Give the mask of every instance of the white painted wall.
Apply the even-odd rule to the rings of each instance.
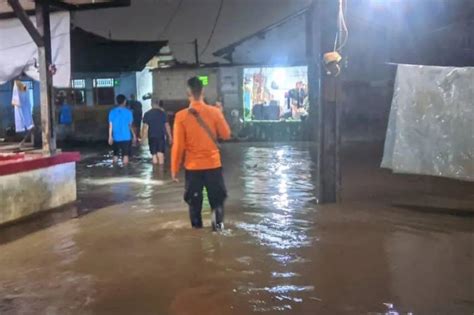
[[[224,107],[226,112],[230,111],[233,109],[238,109],[241,113],[242,109],[242,67],[224,67],[220,69],[220,93],[223,97]]]
[[[143,107],[143,111],[144,113],[150,109],[151,109],[151,101],[150,99],[146,100],[141,99],[145,94],[152,93],[153,93],[153,76],[151,71],[147,68],[146,67],[143,71],[139,72],[136,73],[136,96],[138,100],[142,103]]]

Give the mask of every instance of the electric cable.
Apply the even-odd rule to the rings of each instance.
[[[340,51],[346,45],[349,35],[349,33],[345,19],[345,11],[347,11],[347,1],[341,0],[339,0],[338,21],[338,31],[336,34],[334,46],[334,51]],[[338,43],[339,41],[339,45],[338,47]]]
[[[179,0],[179,2],[172,14],[170,18],[163,29],[158,37],[158,39],[162,38],[163,35],[165,35],[169,28],[172,24],[178,13],[181,8],[182,4],[183,4],[184,0]]]
[[[217,26],[221,15],[224,2],[224,0],[221,0],[220,3],[216,17],[212,30],[205,46],[200,55],[202,56],[207,50],[208,49],[213,37]]]

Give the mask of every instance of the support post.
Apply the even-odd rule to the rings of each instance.
[[[307,39],[307,52],[309,71],[309,95],[312,112],[311,117],[315,123],[314,137],[316,141],[316,194],[318,203],[330,203],[337,202],[339,198],[340,186],[339,139],[340,135],[339,131],[337,103],[337,78],[328,76],[322,60],[324,53],[332,51],[337,30],[338,1],[313,0],[311,7],[307,14]]]
[[[199,67],[200,63],[199,56],[198,39],[196,39],[194,40],[195,56],[195,61],[197,66]]]
[[[56,150],[56,141],[54,127],[54,113],[52,83],[52,76],[48,67],[52,64],[51,47],[50,23],[49,6],[47,2],[40,0],[36,0],[35,4],[36,22],[37,28],[44,41],[44,45],[38,47],[38,58],[40,78],[41,121],[42,133],[43,152],[46,154],[54,154]]]

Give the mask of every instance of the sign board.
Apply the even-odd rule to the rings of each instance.
[[[198,76],[198,78],[203,84],[203,86],[207,86],[209,83],[209,77],[207,76]]]

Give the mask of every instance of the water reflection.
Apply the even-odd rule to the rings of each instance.
[[[277,278],[286,278],[299,277],[300,275],[296,273],[292,272],[272,272],[272,277]]]
[[[72,213],[52,216],[53,226],[34,221],[36,233],[18,235],[11,229],[0,234],[0,314],[182,314],[235,315],[257,313],[280,314],[404,314],[463,314],[472,308],[472,223],[466,219],[403,212],[372,202],[324,206],[315,206],[313,194],[312,164],[306,144],[284,145],[224,144],[225,173],[230,196],[227,206],[227,230],[218,236],[207,229],[200,231],[190,230],[186,207],[182,199],[183,185],[169,185],[167,169],[153,168],[146,152],[134,158],[128,168],[112,167],[107,153],[88,154],[78,166],[78,200]],[[69,219],[88,209],[99,210],[73,220]],[[376,185],[386,179],[382,177],[374,181]],[[351,179],[358,183],[360,175]]]
[[[301,303],[315,289],[313,284],[299,284],[291,283],[301,275],[286,269],[295,264],[309,263],[310,259],[300,256],[296,250],[312,246],[315,240],[312,231],[314,225],[308,216],[316,210],[310,206],[314,201],[314,187],[311,179],[311,175],[313,165],[308,151],[294,146],[281,146],[276,148],[268,147],[250,147],[244,152],[242,170],[242,180],[244,184],[243,199],[243,208],[254,210],[245,212],[245,221],[236,221],[236,227],[252,236],[260,245],[269,249],[268,256],[277,263],[277,269],[271,272],[271,281],[262,286],[257,286],[253,283],[239,287],[240,294],[260,295],[259,299],[249,301],[254,312],[283,312],[292,309],[293,303]]]
[[[314,201],[314,187],[311,179],[311,175],[313,165],[307,150],[303,150],[288,146],[282,146],[275,152],[275,148],[255,147],[247,148],[243,157],[242,176],[244,187],[243,207],[256,210],[247,214],[255,218],[254,222],[239,222],[238,226],[260,239],[262,244],[280,249],[310,246],[311,242],[308,231],[312,226],[311,222],[307,220],[308,214],[314,210],[308,206]]]

